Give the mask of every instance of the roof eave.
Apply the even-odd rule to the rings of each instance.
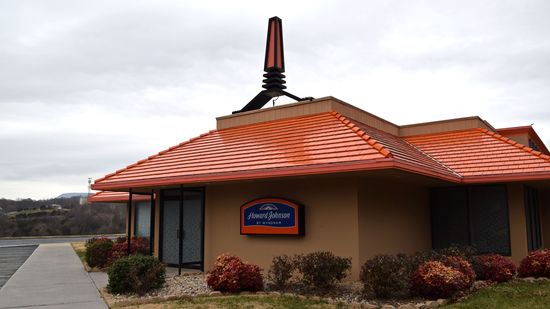
[[[92,185],[92,189],[97,190],[114,191],[132,188],[160,186],[165,186],[185,184],[194,184],[245,180],[264,179],[297,176],[317,175],[369,170],[388,169],[394,167],[394,160],[391,158],[383,158],[374,160],[316,165],[303,166],[280,169],[267,169],[248,171],[190,176],[163,178],[155,178],[153,179],[111,182],[105,183],[99,182]]]
[[[532,181],[543,180],[550,180],[550,171],[546,172],[542,172],[520,173],[495,175],[470,176],[463,177],[463,183],[471,184],[480,183],[487,183],[510,182]]]

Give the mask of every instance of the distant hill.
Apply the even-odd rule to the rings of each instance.
[[[88,195],[88,193],[64,193],[55,198],[66,198],[83,197],[87,197]]]

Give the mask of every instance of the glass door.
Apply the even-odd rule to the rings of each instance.
[[[182,193],[179,189],[164,190],[161,194],[161,249],[160,256],[162,261],[169,265],[179,265],[181,260],[181,267],[203,269],[203,250],[204,202],[204,190],[200,189],[192,189],[184,188]],[[180,232],[180,218],[182,219],[181,226],[182,228]]]

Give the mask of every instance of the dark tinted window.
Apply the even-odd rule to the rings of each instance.
[[[466,189],[448,188],[433,190],[431,198],[432,200],[432,228],[434,232],[432,236],[434,249],[441,249],[447,247],[451,244],[469,245],[469,241],[468,214],[466,205],[467,203],[467,193]]]
[[[528,247],[529,251],[533,251],[541,248],[542,246],[541,226],[540,219],[539,201],[538,192],[536,189],[525,186],[525,206],[527,229],[528,243]]]
[[[432,226],[432,233],[433,245],[434,249],[444,248],[454,244],[475,246],[482,253],[488,253],[492,252],[506,255],[510,255],[509,227],[506,191],[504,186],[481,186],[475,187],[440,188],[431,190]]]
[[[470,235],[471,239],[471,245],[475,247],[482,253],[488,253],[493,252],[508,255],[510,255],[509,226],[506,192],[505,188],[501,186],[485,186],[481,187],[473,187],[469,188]]]

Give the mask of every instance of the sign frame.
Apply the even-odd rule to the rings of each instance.
[[[304,205],[288,199],[271,197],[264,197],[251,200],[240,206],[240,235],[244,235],[285,236],[305,236],[305,216]],[[273,203],[278,203],[293,208],[295,219],[294,226],[290,227],[278,227],[262,225],[246,226],[244,224],[244,218],[245,210],[263,204],[271,204]]]

